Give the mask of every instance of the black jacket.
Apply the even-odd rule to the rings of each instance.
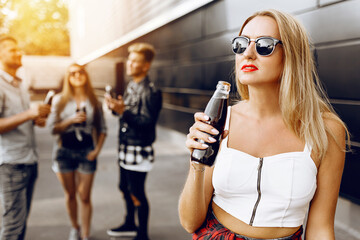
[[[147,76],[142,82],[137,83],[130,81],[125,91],[123,98],[126,108],[123,114],[120,118],[119,139],[120,144],[140,146],[145,146],[150,145],[155,141],[156,135],[155,127],[162,105],[162,95],[160,90],[156,88]]]

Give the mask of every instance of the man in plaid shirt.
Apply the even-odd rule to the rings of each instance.
[[[122,95],[115,99],[108,95],[105,96],[105,100],[109,108],[120,116],[119,141],[119,155],[120,177],[119,189],[123,193],[127,211],[124,223],[118,227],[107,230],[107,235],[116,237],[123,236],[135,236],[134,240],[148,240],[148,229],[149,207],[145,192],[145,182],[147,173],[152,169],[154,160],[154,154],[152,144],[155,140],[155,128],[156,124],[162,104],[162,97],[160,92],[149,79],[147,75],[152,61],[155,55],[155,51],[152,45],[145,43],[135,43],[128,48],[129,54],[126,66],[126,72],[132,79],[128,84],[123,97]],[[135,211],[138,215],[139,226],[136,226],[134,219]]]

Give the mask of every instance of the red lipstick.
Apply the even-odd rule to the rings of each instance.
[[[242,71],[245,72],[250,72],[257,71],[258,69],[255,65],[251,64],[247,64],[249,65],[243,65],[241,68]]]

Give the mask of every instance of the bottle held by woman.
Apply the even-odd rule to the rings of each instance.
[[[82,101],[79,106],[76,110],[76,113],[81,113],[79,114],[85,115],[85,117],[84,121],[80,123],[76,123],[74,124],[75,128],[75,135],[78,141],[81,142],[83,141],[83,138],[80,127],[85,127],[86,125],[86,102]]]
[[[76,110],[76,113],[82,113],[86,114],[86,103],[85,101],[81,101],[79,106]],[[81,122],[83,123],[75,123],[76,126],[84,126],[86,125],[86,121]]]
[[[210,143],[208,148],[204,150],[202,149],[194,149],[191,156],[191,160],[210,166],[212,166],[214,162],[219,149],[222,133],[224,129],[227,114],[229,93],[231,85],[227,82],[223,81],[219,81],[217,85],[214,93],[207,105],[205,109],[205,114],[211,119],[207,122],[219,131],[217,135],[212,137],[216,139],[216,142]],[[200,140],[198,141],[204,143],[204,141]]]

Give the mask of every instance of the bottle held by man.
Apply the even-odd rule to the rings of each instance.
[[[105,87],[106,94],[110,96],[111,98],[116,99],[117,97],[115,92],[112,86],[107,84]],[[116,113],[113,109],[112,112],[112,114],[116,115]]]
[[[223,81],[219,81],[217,85],[214,93],[207,105],[205,109],[205,114],[211,119],[207,122],[219,131],[219,135],[213,136],[217,141],[213,143],[206,143],[210,146],[205,150],[199,149],[194,149],[191,156],[191,160],[210,166],[214,164],[216,156],[219,150],[221,137],[223,132],[226,120],[228,105],[228,101],[230,89],[231,85],[227,82]],[[198,141],[203,143],[202,139]]]
[[[113,89],[111,85],[106,85],[105,88],[106,94],[107,94],[113,98],[116,98],[116,94]]]
[[[51,90],[49,91],[48,92],[44,100],[44,104],[50,105],[51,106],[53,98],[55,95],[55,91]],[[48,117],[48,114],[45,116]]]
[[[46,104],[51,105],[52,103],[53,98],[55,94],[55,91],[52,90],[48,91],[48,92],[44,100],[44,104]]]

